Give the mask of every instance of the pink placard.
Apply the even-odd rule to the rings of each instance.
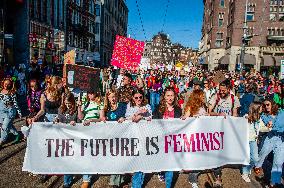
[[[144,42],[121,36],[117,35],[112,56],[111,64],[114,66],[125,69],[130,70],[134,70],[138,67],[139,67],[144,49]]]

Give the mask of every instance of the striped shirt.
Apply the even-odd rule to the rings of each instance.
[[[82,106],[82,111],[84,114],[84,120],[95,119],[99,119],[100,117],[100,111],[103,110],[104,106],[103,103],[99,104],[95,102],[91,101],[88,104],[88,102],[83,105]]]

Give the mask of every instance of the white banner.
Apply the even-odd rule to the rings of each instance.
[[[27,148],[23,167],[23,171],[27,171],[38,174],[120,174],[141,171],[146,173],[164,171],[199,170],[209,169],[219,167],[228,164],[249,164],[248,122],[245,118],[225,117],[200,117],[198,118],[192,118],[184,121],[179,119],[167,120],[153,120],[150,122],[143,121],[138,123],[126,122],[119,124],[116,122],[98,123],[85,127],[80,124],[73,126],[64,124],[38,123],[34,124],[29,135]]]

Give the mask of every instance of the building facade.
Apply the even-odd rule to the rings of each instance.
[[[96,44],[96,15],[95,10],[96,4],[95,0],[68,0],[67,3],[67,8],[66,31],[67,35],[66,39],[67,51],[75,49],[76,53],[76,62],[81,63],[87,65],[94,66],[99,60],[97,53]]]
[[[166,33],[159,32],[158,34],[153,37],[151,41],[147,41],[146,40],[143,54],[143,58],[149,60],[151,66],[155,67],[160,66],[166,66],[170,65],[173,66],[178,63],[183,63],[181,64],[187,65],[191,64],[193,65],[197,64],[198,60],[198,50],[194,50],[191,48],[185,47],[178,43],[172,43],[170,39],[169,35],[165,34]]]
[[[268,67],[276,67],[280,66],[280,60],[284,58],[284,9],[284,5],[283,0],[272,0],[268,1],[262,0],[248,0],[248,4],[246,4],[246,0],[204,0],[204,9],[202,33],[202,38],[199,46],[200,50],[200,58],[203,64],[208,64],[208,68],[211,70],[217,67],[221,67],[234,71],[240,62],[241,48],[243,44],[244,35],[247,40],[244,41],[245,45],[245,59],[244,63],[247,70],[251,68],[258,70],[264,69]],[[221,24],[223,11],[224,13],[224,25]],[[247,26],[243,27],[246,19]]]
[[[99,44],[100,56],[100,61],[102,66],[108,66],[110,63],[112,56],[113,48],[116,36],[117,35],[126,36],[127,34],[128,16],[129,9],[127,8],[125,0],[101,0],[96,3],[97,4],[96,11],[98,10],[100,13],[100,22],[98,19],[98,21],[100,25],[100,40],[98,46]]]

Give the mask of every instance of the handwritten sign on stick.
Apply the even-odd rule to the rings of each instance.
[[[95,68],[78,65],[76,65],[66,64],[67,82],[67,86],[73,88],[75,88],[79,89],[83,91],[87,91],[91,89],[97,92],[99,92],[99,86],[100,74],[100,70]]]

